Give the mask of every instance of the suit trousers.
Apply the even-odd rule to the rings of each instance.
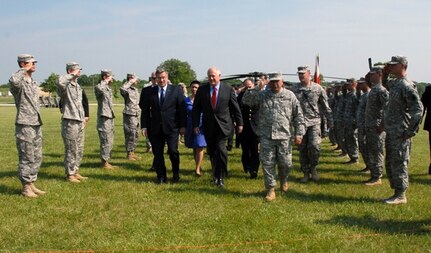
[[[164,158],[164,148],[166,143],[168,148],[168,152],[172,167],[173,176],[179,176],[179,165],[180,161],[178,148],[179,132],[177,131],[173,131],[169,133],[164,133],[162,128],[160,127],[159,133],[150,135],[150,140],[152,144],[153,153],[154,157],[153,164],[157,174],[158,179],[162,178],[166,179],[167,177],[166,168]]]
[[[222,179],[227,176],[227,156],[228,156],[226,147],[226,143],[228,136],[224,135],[224,134],[218,126],[216,126],[212,135],[210,136],[204,136],[207,144],[207,151],[210,157],[213,175],[216,179]]]

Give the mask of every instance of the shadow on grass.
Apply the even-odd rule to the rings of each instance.
[[[377,201],[379,200],[366,197],[353,197],[337,196],[329,194],[317,193],[306,193],[297,191],[290,189],[287,193],[287,198],[296,199],[305,202],[319,202],[338,203],[351,202],[374,203],[379,202]]]
[[[431,175],[427,174],[417,175],[410,175],[409,177],[411,182],[415,184],[431,185]]]
[[[399,234],[415,235],[419,234],[430,233],[431,229],[430,225],[431,223],[431,219],[413,220],[403,220],[403,221],[391,219],[387,220],[380,220],[374,217],[367,215],[360,217],[355,217],[343,215],[341,216],[336,216],[331,219],[322,221],[318,221],[318,223],[334,225],[342,225],[348,227],[360,227],[366,229],[370,229],[378,233]]]
[[[173,188],[167,189],[170,191],[178,193],[185,192],[195,192],[201,194],[217,195],[219,196],[226,195],[230,195],[235,197],[246,198],[261,198],[264,196],[262,191],[254,192],[250,192],[236,191],[229,189],[228,185],[227,188],[222,189],[213,185],[209,182],[207,187],[199,187],[193,186],[189,187]]]
[[[17,195],[21,194],[21,189],[8,187],[3,185],[0,185],[0,194],[7,195]]]

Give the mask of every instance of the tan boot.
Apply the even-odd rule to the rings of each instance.
[[[317,171],[317,168],[315,167],[311,167],[311,179],[316,182],[320,180],[320,177]]]
[[[108,170],[113,170],[117,168],[117,167],[110,164],[109,162],[102,159],[102,168]]]
[[[131,151],[127,153],[127,159],[131,161],[136,161],[136,159],[134,155],[133,151]]]
[[[275,190],[275,189],[273,186],[271,189],[270,187],[267,191],[267,193],[265,199],[265,200],[269,202],[274,201],[276,197]]]
[[[68,175],[66,180],[69,182],[74,183],[80,183],[81,181],[74,175]]]
[[[152,153],[152,147],[147,147],[146,152],[147,153]]]
[[[39,196],[35,193],[33,191],[31,188],[31,183],[27,183],[23,184],[23,186],[22,193],[21,193],[24,197],[35,198]]]
[[[32,184],[31,182],[30,186],[31,190],[36,194],[38,195],[42,195],[46,194],[46,192],[41,190],[37,188],[36,187],[33,182]]]
[[[289,187],[288,182],[285,182],[281,184],[281,189],[280,187],[281,191],[281,192],[286,193],[287,192]]]
[[[76,179],[77,178],[79,180],[87,180],[88,178],[89,177],[85,177],[81,175],[78,173],[74,175]]]

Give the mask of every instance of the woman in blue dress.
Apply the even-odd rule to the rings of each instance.
[[[196,135],[193,130],[192,118],[192,114],[193,102],[198,89],[200,85],[199,81],[196,80],[191,82],[190,86],[191,90],[191,95],[185,98],[185,102],[187,113],[187,124],[185,136],[185,145],[189,148],[193,148],[193,154],[196,166],[196,170],[195,172],[196,176],[201,176],[201,165],[203,160],[204,154],[204,149],[206,145],[204,134],[202,128],[202,114],[200,121],[200,134]]]

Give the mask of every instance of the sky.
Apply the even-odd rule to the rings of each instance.
[[[163,0],[157,1],[135,0],[120,1],[108,0],[76,0],[72,1],[44,0],[0,0],[0,84],[4,84],[18,68],[16,60],[18,54],[27,53],[34,55],[38,61],[35,79],[42,83],[51,73],[65,74],[65,63],[72,61],[79,62],[83,69],[82,73],[87,75],[99,73],[101,69],[112,69],[117,79],[123,80],[128,72],[135,72],[142,79],[146,79],[157,66],[164,61],[173,58],[189,63],[199,79],[205,78],[207,69],[214,66],[220,69],[223,76],[257,71],[270,72],[296,73],[297,66],[310,65],[313,73],[316,55],[320,54],[320,71],[323,76],[332,76],[344,78],[364,76],[368,70],[368,57],[372,58],[373,62],[386,62],[394,55],[404,55],[409,59],[408,77],[416,81],[431,82],[430,60],[431,34],[431,0],[353,0],[345,1],[327,0],[323,1],[301,0],[211,0]],[[286,79],[296,81],[297,77],[293,76]]]

